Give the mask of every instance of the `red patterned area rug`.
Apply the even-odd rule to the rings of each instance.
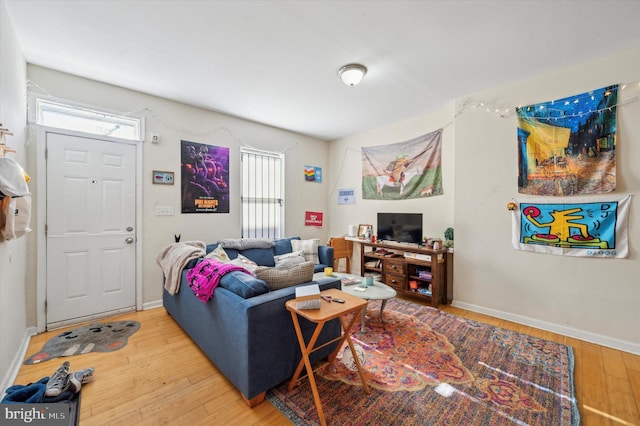
[[[360,333],[360,321],[356,321],[351,333],[360,360],[366,371],[367,380],[371,393],[365,394],[350,351],[346,345],[341,349],[333,366],[326,363],[315,370],[315,376],[327,423],[334,425],[570,425],[580,425],[580,417],[575,399],[573,375],[574,359],[571,347],[445,313],[436,309],[392,298],[384,310],[384,324],[379,321],[379,302],[370,302],[367,310],[366,333]],[[305,376],[291,392],[286,382],[268,392],[267,399],[297,425],[318,425],[319,420],[309,383]]]

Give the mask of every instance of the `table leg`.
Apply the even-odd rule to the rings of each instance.
[[[384,323],[383,315],[383,311],[387,303],[388,299],[383,299],[381,303],[380,314],[380,319],[381,323]]]
[[[349,324],[345,324],[345,321],[343,317],[340,317],[340,321],[342,326],[345,333],[342,339],[347,341],[353,357],[355,363],[360,377],[363,384],[363,388],[366,394],[370,393],[366,380],[363,369],[350,336],[350,331],[356,319],[357,315],[354,315]],[[366,310],[366,304],[362,309],[363,311]],[[342,343],[339,345],[342,346]]]
[[[323,327],[324,323],[318,323],[309,343],[306,347],[300,327],[296,312],[291,312],[293,322],[296,333],[302,354],[302,358],[290,383],[288,389],[292,390],[301,372],[303,364],[306,368],[308,377],[321,424],[322,426],[326,426],[326,423],[319,395],[312,368],[309,357],[309,353],[313,349]]]

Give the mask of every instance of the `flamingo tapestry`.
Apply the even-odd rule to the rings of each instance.
[[[386,145],[366,147],[362,147],[362,193],[363,199],[374,199],[395,200],[428,197],[443,194],[441,160],[442,128],[431,133],[423,135],[408,141]]]

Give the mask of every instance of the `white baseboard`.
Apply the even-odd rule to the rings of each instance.
[[[142,308],[143,310],[147,310],[161,307],[163,306],[163,302],[162,299],[160,299],[158,300],[144,303]]]
[[[453,300],[451,306],[479,313],[533,327],[593,343],[634,354],[640,355],[640,344],[618,339],[565,326],[511,313],[488,308],[481,306]]]
[[[0,384],[0,390],[2,390],[2,398],[4,398],[5,391],[8,387],[13,385],[21,367],[29,345],[31,337],[37,333],[36,327],[28,327],[25,331],[20,345],[14,356],[12,361]]]

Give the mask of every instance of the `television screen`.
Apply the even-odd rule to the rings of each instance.
[[[422,243],[423,238],[422,223],[422,213],[377,213],[377,239],[382,240],[402,242],[413,243]]]

